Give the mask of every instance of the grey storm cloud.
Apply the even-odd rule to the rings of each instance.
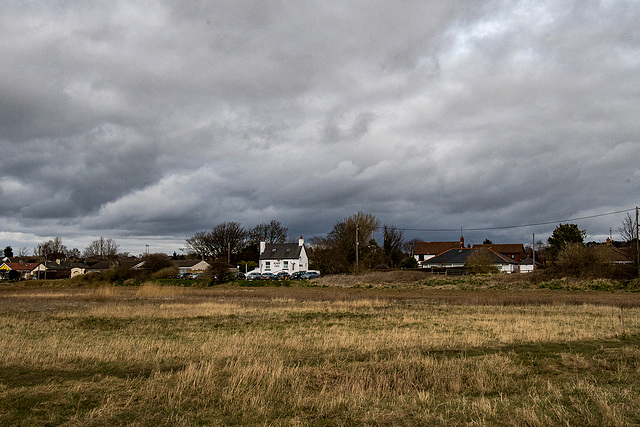
[[[152,240],[168,252],[179,248],[186,237],[224,221],[238,221],[247,227],[276,218],[294,234],[325,235],[335,222],[360,210],[373,213],[385,223],[413,229],[477,228],[542,222],[628,209],[639,203],[640,107],[640,4],[635,1],[383,1],[293,2],[265,1],[188,3],[165,0],[139,3],[125,0],[82,3],[7,1],[0,6],[0,154],[0,242],[25,247],[57,234],[81,247],[101,235],[123,240],[134,253]],[[593,237],[603,236],[620,224],[621,215],[583,225]],[[508,241],[525,241],[532,232],[543,233],[553,229],[552,225],[542,229],[516,229],[497,236]],[[430,241],[439,236],[417,235]]]

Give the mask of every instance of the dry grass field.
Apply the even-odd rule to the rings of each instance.
[[[345,277],[316,282],[316,286],[186,288],[148,283],[141,286],[65,287],[0,287],[0,425],[392,425],[619,426],[640,424],[640,293],[619,291],[520,289],[508,291],[485,285],[418,284],[409,279],[395,283],[382,279],[347,283]]]

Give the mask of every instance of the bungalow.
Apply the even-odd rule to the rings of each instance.
[[[199,261],[200,260],[177,260],[172,262],[179,268],[179,273],[184,274],[196,274],[204,272],[208,268],[210,267],[210,264],[203,260]]]
[[[86,267],[85,273],[101,272],[106,270],[112,267],[112,263],[108,261],[100,261],[91,265]]]
[[[8,279],[11,280],[29,279],[33,276],[35,271],[39,268],[41,264],[37,263],[8,262],[7,262],[5,262],[0,265],[0,278],[4,280]]]
[[[608,237],[606,240],[605,246],[607,249],[607,253],[610,260],[610,263],[615,264],[633,264],[632,258],[629,254],[624,251],[620,249],[615,247]]]
[[[301,235],[298,243],[272,244],[267,244],[262,240],[259,247],[260,254],[259,257],[259,272],[263,273],[267,272],[276,273],[280,271],[291,273],[299,271],[306,271],[309,265],[303,238]]]
[[[465,268],[466,262],[470,255],[479,250],[488,250],[493,259],[493,264],[500,272],[513,273],[518,271],[518,263],[492,251],[487,249],[467,248],[459,248],[457,249],[450,249],[430,259],[422,262],[422,268],[441,269],[461,269]]]
[[[418,261],[419,265],[424,261],[428,260],[450,249],[464,248],[464,237],[460,237],[460,241],[436,242],[418,242],[414,249],[414,258]]]
[[[58,259],[54,262],[50,262],[46,264],[46,278],[51,279],[72,278],[86,273],[87,266],[84,262],[63,261]],[[41,270],[38,276],[43,277]]]

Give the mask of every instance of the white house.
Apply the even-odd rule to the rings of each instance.
[[[307,271],[309,265],[302,235],[297,243],[273,244],[266,244],[262,239],[259,249],[260,250],[258,270],[262,273],[268,272],[275,273],[282,271],[290,273],[301,271]]]

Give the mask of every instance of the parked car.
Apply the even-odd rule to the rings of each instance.
[[[307,271],[298,271],[291,274],[290,277],[291,280],[301,280],[306,272]]]
[[[190,275],[190,273],[180,273],[175,277],[178,279],[188,279]]]
[[[262,272],[261,280],[276,280],[276,275],[270,272],[264,272],[263,274]]]
[[[236,272],[234,275],[235,279],[237,280],[241,280],[246,279],[246,277],[245,273],[240,272]]]
[[[246,275],[246,280],[252,281],[257,280],[261,280],[261,276],[262,276],[260,272],[254,271],[256,272],[251,272]]]
[[[281,271],[276,274],[276,279],[279,280],[289,280],[290,278],[290,276],[288,272],[284,271]]]
[[[319,271],[312,270],[305,272],[305,274],[303,276],[304,279],[312,279],[320,277],[320,273]]]

